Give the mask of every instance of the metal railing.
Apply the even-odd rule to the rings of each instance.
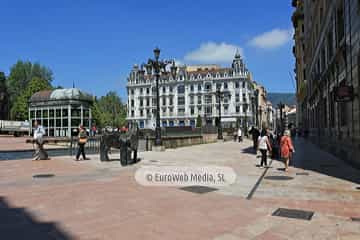
[[[88,154],[96,154],[100,152],[100,145],[101,135],[93,137],[88,137],[87,143],[85,145],[85,152]],[[76,154],[78,147],[78,137],[71,137],[69,141],[69,155],[72,156]]]

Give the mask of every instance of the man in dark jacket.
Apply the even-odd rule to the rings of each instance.
[[[260,131],[256,128],[253,126],[250,131],[249,133],[252,135],[253,145],[254,150],[257,150],[258,140],[258,139],[260,135]]]

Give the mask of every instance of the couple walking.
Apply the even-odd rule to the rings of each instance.
[[[286,130],[281,138],[280,143],[280,153],[281,157],[284,162],[285,166],[285,171],[287,171],[289,164],[290,160],[292,157],[292,155],[295,151],[290,135],[291,135],[289,130]],[[260,150],[261,154],[261,160],[260,167],[262,168],[263,166],[267,167],[267,151],[272,152],[272,147],[269,140],[268,131],[265,129],[263,129],[258,139],[258,149]]]

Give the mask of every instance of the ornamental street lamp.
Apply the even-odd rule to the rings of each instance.
[[[220,89],[220,87],[217,87],[216,92],[215,92],[219,108],[218,126],[218,139],[223,139],[223,132],[221,120],[222,117],[221,112],[221,102],[224,98],[226,94],[229,96],[228,92],[222,92]]]
[[[259,110],[259,98],[258,100],[259,95],[259,91],[257,88],[255,91],[255,113],[256,127],[259,127],[258,110]]]
[[[252,120],[252,125],[256,124],[255,104],[255,94],[251,96],[251,104]]]
[[[244,132],[247,133],[248,124],[247,119],[247,113],[249,105],[246,101],[243,105],[245,114],[245,117],[243,125],[244,125],[243,128],[244,128]]]
[[[143,75],[145,72],[143,69],[144,66],[145,68],[147,73],[150,77],[153,73],[154,74],[156,79],[156,118],[155,139],[155,146],[161,146],[162,144],[161,137],[160,116],[160,111],[159,90],[159,79],[161,74],[167,75],[168,73],[166,69],[167,65],[171,65],[170,70],[170,72],[173,78],[177,77],[176,76],[177,68],[175,65],[175,61],[173,60],[159,60],[160,54],[160,50],[159,48],[155,48],[153,52],[154,52],[154,59],[149,59],[147,64],[142,64],[142,69],[141,71]]]
[[[218,126],[218,139],[223,139],[222,129],[221,118],[221,101],[223,97],[223,93],[220,90],[220,88],[217,88],[216,93],[217,101],[219,105],[219,109]]]

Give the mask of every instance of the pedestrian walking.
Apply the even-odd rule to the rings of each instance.
[[[48,159],[48,155],[43,146],[44,146],[44,140],[43,138],[45,134],[45,131],[43,127],[36,121],[34,123],[34,132],[33,137],[35,145],[35,151],[33,160],[46,160]]]
[[[285,130],[284,135],[285,136],[282,136],[280,143],[281,153],[281,157],[284,162],[285,166],[285,171],[287,171],[289,164],[290,161],[292,157],[292,155],[295,151],[290,135],[290,130]]]
[[[240,127],[239,126],[237,134],[238,140],[238,142],[241,142],[242,140],[242,131]]]
[[[279,154],[280,150],[280,144],[277,138],[278,138],[278,136],[274,134],[271,134],[270,137],[270,142],[272,147],[271,158],[274,159],[280,159],[280,152]]]
[[[91,136],[96,136],[97,130],[96,125],[94,124],[91,129]]]
[[[35,145],[35,151],[33,160],[43,160],[47,159],[47,154],[43,147],[44,141],[43,136],[45,135],[45,131],[43,127],[36,121],[35,120],[33,127],[34,125],[34,130],[33,137]]]
[[[260,135],[260,133],[258,129],[253,126],[250,131],[249,133],[252,135],[253,143],[253,147],[255,151],[258,149],[258,139]]]
[[[128,127],[124,125],[120,128],[119,129],[121,133],[125,133],[128,132]]]
[[[81,154],[83,158],[83,160],[88,160],[88,158],[86,158],[85,151],[85,145],[87,142],[88,136],[87,138],[87,133],[83,125],[80,125],[79,129],[78,140],[78,149],[76,157],[76,161],[80,161],[79,160]]]
[[[272,150],[270,142],[267,134],[267,130],[265,129],[264,128],[261,132],[260,136],[258,138],[258,149],[260,150],[261,154],[261,159],[260,168],[261,168],[265,165],[266,168],[267,166],[267,153],[268,149],[271,153]]]
[[[236,142],[237,138],[237,132],[235,128],[234,127],[233,136],[234,142]]]

